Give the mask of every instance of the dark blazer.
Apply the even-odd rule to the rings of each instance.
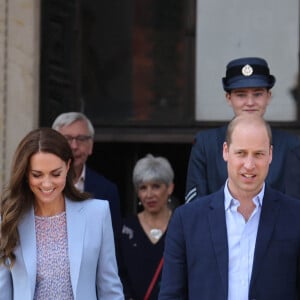
[[[197,134],[192,147],[189,160],[186,184],[186,201],[189,202],[195,197],[209,194],[215,192],[223,185],[227,178],[227,165],[222,156],[223,146],[226,134],[227,126],[203,131]],[[288,152],[297,146],[300,146],[300,137],[288,133],[280,130],[272,129],[273,158],[266,181],[268,185],[284,193],[286,192],[285,181],[284,182],[285,174],[285,160]]]
[[[164,262],[159,300],[191,299],[195,300],[202,299],[227,300],[228,292],[228,247],[224,203],[224,187],[217,192],[197,199],[192,202],[177,208],[169,224],[165,243]],[[249,292],[249,299],[264,300],[300,299],[299,294],[299,288],[300,232],[300,201],[266,187],[263,202],[256,243],[252,273]]]
[[[118,190],[116,184],[110,181],[102,175],[87,167],[86,168],[86,176],[84,186],[84,190],[92,194],[93,198],[100,199],[108,200],[112,219],[112,223],[115,237],[119,239],[121,230],[122,223],[120,207],[120,202]]]
[[[286,174],[285,178],[286,186],[286,193],[292,196],[296,197],[300,199],[300,147],[295,147],[297,148],[292,149],[287,156],[286,163]]]
[[[118,190],[116,184],[106,178],[102,175],[87,167],[86,168],[86,176],[85,181],[84,190],[92,194],[93,198],[108,200],[110,208],[111,215],[114,234],[114,238],[116,254],[119,275],[122,279],[126,281],[126,275],[124,263],[120,252],[121,250],[121,238],[122,222],[120,206],[120,200]]]

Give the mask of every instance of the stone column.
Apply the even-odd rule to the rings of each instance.
[[[10,170],[12,157],[17,145],[24,135],[34,128],[38,126],[39,98],[39,51],[40,15],[40,0],[0,0],[0,103],[0,189],[2,190],[4,184],[7,182]]]
[[[7,29],[6,22],[6,12],[7,0],[0,0],[0,71],[1,69],[0,76],[0,186],[1,188],[4,178],[4,160],[5,162],[4,151],[5,144],[4,135],[5,125],[4,121],[5,119],[5,105],[6,101],[5,97],[6,91],[6,57],[7,53],[6,52],[7,34],[6,29]]]

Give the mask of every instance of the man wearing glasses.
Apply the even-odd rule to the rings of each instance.
[[[120,235],[121,227],[121,222],[120,203],[118,190],[116,184],[110,181],[102,175],[86,166],[86,162],[88,158],[92,153],[93,149],[94,128],[91,122],[84,114],[77,112],[66,112],[68,113],[63,113],[58,116],[53,123],[52,128],[64,135],[68,141],[72,150],[74,158],[74,166],[76,177],[74,184],[79,190],[89,192],[94,198],[108,200],[109,202],[112,219],[112,223],[115,237],[116,244]]]

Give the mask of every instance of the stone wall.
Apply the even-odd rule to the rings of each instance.
[[[16,147],[23,136],[38,125],[39,99],[38,101],[39,83],[39,34],[40,4],[40,0],[0,0],[0,102],[0,189],[2,189],[8,178],[12,157]]]

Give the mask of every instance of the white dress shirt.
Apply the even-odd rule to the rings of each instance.
[[[82,172],[77,182],[74,184],[77,189],[82,192],[84,191],[84,184],[86,173],[86,167],[84,164],[82,171]]]
[[[249,219],[246,221],[242,214],[237,210],[240,205],[238,200],[233,198],[228,189],[228,181],[227,181],[224,189],[225,199],[225,212],[227,232],[229,256],[228,279],[228,300],[248,300],[248,296],[253,263],[256,239],[262,204],[264,194],[265,184],[259,194],[255,196],[252,200],[256,207],[253,211]]]

